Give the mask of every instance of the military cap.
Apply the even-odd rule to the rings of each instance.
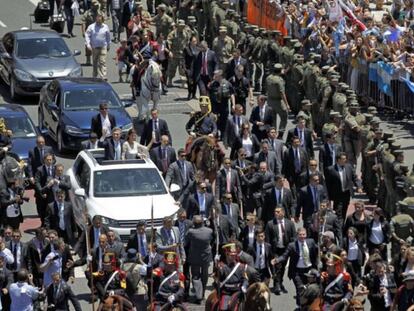
[[[245,31],[246,30],[251,30],[253,28],[252,25],[248,24],[243,27]]]
[[[191,15],[189,16],[188,16],[187,20],[190,21],[196,21],[196,17],[192,15]]]
[[[305,112],[301,111],[297,114],[296,119],[298,121],[303,119],[305,120],[309,120],[309,117]]]
[[[235,14],[235,11],[233,10],[228,10],[226,14],[227,15],[231,16]]]
[[[234,243],[228,243],[224,245],[223,244],[222,249],[228,254],[236,255],[237,253],[236,244]]]
[[[255,32],[259,32],[259,28],[256,26],[252,26],[252,31]]]
[[[220,26],[219,28],[219,32],[227,32],[227,27],[223,26]]]
[[[274,64],[273,68],[275,69],[273,70],[280,71],[284,68],[283,67],[282,64],[278,63],[277,63],[275,64]]]
[[[164,252],[164,262],[167,264],[176,264],[177,260],[177,253],[172,251],[167,251],[169,252]]]
[[[335,78],[331,78],[330,81],[335,83],[339,82],[339,80],[336,76]]]
[[[297,39],[292,39],[289,41],[293,44],[299,43],[299,40]]]
[[[371,124],[379,124],[381,121],[379,118],[374,116],[372,120],[371,119]]]
[[[377,112],[377,108],[374,106],[369,106],[367,109],[368,112],[376,114]]]
[[[388,137],[386,141],[388,142],[389,146],[390,145],[396,141],[396,138],[394,137],[389,137],[389,139]],[[398,149],[397,147],[396,149]],[[390,146],[389,147],[390,149]]]
[[[184,27],[185,25],[185,21],[181,19],[180,18],[177,22],[177,26],[179,26]]]
[[[320,59],[321,59],[321,55],[320,54],[316,54],[316,52],[313,56],[313,60]]]
[[[355,94],[354,90],[350,89],[348,89],[347,91],[346,89],[346,94],[352,95],[350,94]]]
[[[245,17],[243,17],[242,20],[244,23],[247,23],[247,18]],[[238,15],[238,14],[237,13],[237,15]]]
[[[366,117],[364,118],[372,119],[373,117],[373,115],[369,113],[364,113],[362,114]]]
[[[291,41],[292,37],[288,35],[287,35],[283,37],[285,39],[283,40],[290,41]]]
[[[261,33],[265,33],[267,30],[264,28],[259,28],[259,30]]]
[[[303,99],[301,102],[301,106],[308,105],[312,105],[311,101],[308,99]]]
[[[335,111],[331,111],[329,114],[330,117],[337,117],[341,114],[339,112]]]
[[[395,149],[397,150],[393,150],[392,152],[395,156],[399,156],[404,154],[404,151],[400,149]]]
[[[158,5],[157,8],[158,9],[160,9],[162,11],[166,11],[167,8],[165,4],[161,3],[163,4]]]
[[[338,82],[338,87],[342,88],[340,89],[346,88],[346,83],[342,82],[340,82],[339,84]]]
[[[392,142],[390,146],[391,150],[395,151],[401,148],[401,143],[397,141],[393,141],[395,142]]]
[[[322,73],[326,74],[330,68],[329,66],[323,66],[321,69]]]
[[[221,2],[223,3],[221,4],[225,5],[229,5],[231,3],[229,1],[225,0]]]
[[[292,46],[296,49],[300,49],[302,46],[303,45],[299,42],[297,42]]]

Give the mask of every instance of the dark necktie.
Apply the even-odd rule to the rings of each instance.
[[[12,270],[13,271],[17,270],[17,244],[14,244],[13,251],[14,262],[13,263],[11,266]]]
[[[173,244],[174,240],[173,242],[172,232],[171,234],[171,229],[168,229],[167,231],[169,243],[169,245]]]
[[[282,192],[280,188],[279,192],[277,200],[278,200],[277,205],[281,205],[282,199]]]
[[[55,301],[57,300],[58,288],[59,290],[58,285],[55,284],[54,287],[54,292],[53,297]]]

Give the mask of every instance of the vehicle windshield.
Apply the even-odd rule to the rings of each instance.
[[[6,116],[1,116],[5,121],[6,129],[13,131],[12,132],[12,138],[16,138],[35,137],[36,135],[35,129],[33,125],[27,117],[23,116],[10,117]]]
[[[108,87],[104,89],[78,89],[64,92],[64,110],[97,110],[100,103],[104,102],[108,104],[109,109],[116,109],[121,107],[121,103],[118,97],[114,91]]]
[[[166,188],[156,168],[137,168],[133,169],[119,169],[96,171],[94,174],[94,197],[118,197],[133,196],[156,195],[166,194],[167,192]]]
[[[16,57],[21,58],[56,58],[67,57],[71,55],[71,53],[68,48],[66,44],[62,38],[30,38],[26,39],[21,39],[17,41]]]

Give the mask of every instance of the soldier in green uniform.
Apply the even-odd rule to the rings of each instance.
[[[170,49],[168,68],[167,77],[168,75],[168,81],[167,85],[172,87],[172,81],[176,73],[178,66],[179,73],[181,77],[182,85],[185,89],[184,83],[185,79],[184,62],[184,57],[183,52],[185,48],[188,44],[190,38],[188,34],[185,30],[185,24],[184,20],[178,20],[177,24],[177,28],[169,33],[167,39]]]
[[[230,38],[231,37],[234,41],[234,42],[238,42],[239,40],[240,27],[239,26],[236,22],[235,19],[236,14],[235,13],[233,10],[229,10],[227,13],[228,17],[223,25],[227,27],[227,32]]]
[[[171,32],[174,21],[166,12],[167,8],[165,4],[160,4],[157,8],[157,15],[154,17],[153,22],[156,28],[156,36],[157,36],[161,33],[163,33],[165,37],[166,36]]]
[[[290,85],[287,85],[288,93],[290,93],[290,97],[289,102],[293,113],[295,114],[300,110],[301,103],[304,98],[303,81],[303,56],[299,54],[294,54],[294,63],[290,70],[290,77],[291,81]]]
[[[89,26],[95,22],[97,15],[101,13],[100,9],[100,5],[98,1],[93,1],[91,4],[91,8],[85,11],[82,17],[82,22],[81,27],[82,35],[84,38],[86,30]],[[91,50],[87,49],[85,45],[85,52],[86,60],[85,65],[89,66],[93,65],[91,63],[91,58],[92,54]]]
[[[396,203],[398,202],[397,193],[396,182],[396,178],[401,175],[400,167],[404,162],[404,154],[403,150],[397,149],[392,151],[395,158],[394,162],[391,165],[388,178],[390,183],[390,189],[387,189],[387,194],[386,203],[388,215],[396,215]]]
[[[404,213],[405,205],[404,201],[399,201],[400,205],[401,211],[391,218],[390,225],[391,238],[392,246],[392,254],[396,254],[400,252],[400,245],[407,243],[412,244],[412,238],[414,234],[414,221],[412,217],[408,214]]]
[[[384,182],[384,188],[382,194],[386,196],[382,198],[382,204],[381,208],[386,212],[388,216],[392,216],[391,212],[395,209],[395,206],[391,206],[393,199],[394,170],[394,163],[396,159],[393,151],[400,149],[401,145],[397,142],[392,142],[387,144],[389,145],[389,150],[384,150],[382,156],[381,160],[382,168],[382,178]]]
[[[383,142],[382,140],[383,132],[381,129],[376,129],[374,137],[367,145],[363,152],[363,157],[362,157],[365,167],[364,171],[362,174],[363,185],[364,189],[367,194],[370,203],[375,204],[377,200],[378,191],[380,178],[379,163],[380,165],[379,156],[379,147]]]
[[[317,87],[318,99],[313,105],[312,110],[314,120],[315,130],[320,134],[323,125],[327,119],[325,116],[326,112],[329,116],[330,107],[327,105],[332,92],[332,89],[329,80],[327,79],[327,75],[329,70],[329,66],[324,66],[321,70],[322,75],[317,78],[316,87]]]
[[[277,114],[280,118],[280,122],[278,130],[279,134],[279,138],[282,138],[286,129],[287,121],[288,117],[288,113],[290,109],[286,96],[285,91],[285,82],[281,75],[283,66],[279,63],[274,65],[274,69],[272,73],[267,77],[266,82],[268,93],[267,92],[269,106],[271,107],[274,113],[274,120],[277,120]]]
[[[324,124],[322,128],[322,137],[324,142],[325,140],[326,134],[331,134],[335,133],[335,135],[338,131],[338,128],[335,122],[335,119],[339,117],[339,113],[335,111],[331,111],[329,117],[329,121]],[[338,145],[342,146],[342,142]]]
[[[196,27],[197,21],[195,17],[196,16],[190,15],[187,19],[187,24],[185,28],[185,30],[188,34],[189,39],[190,38],[193,36],[195,36],[199,42],[200,38],[199,32]]]
[[[305,66],[303,76],[303,86],[305,93],[305,98],[308,98],[314,104],[317,100],[317,92],[316,81],[318,76],[320,76],[320,70],[318,65],[320,59],[320,55],[313,55],[311,59],[310,63]]]
[[[305,99],[301,101],[301,105],[302,109],[298,112],[297,117],[303,117],[303,118],[306,122],[306,127],[312,131],[313,131],[313,121],[311,111],[312,103],[307,99]]]
[[[349,107],[349,110],[344,119],[344,149],[348,156],[349,163],[356,166],[358,157],[359,157],[361,151],[361,147],[360,134],[361,128],[356,118],[358,113],[359,106],[357,102],[352,102]]]
[[[345,110],[347,103],[347,98],[345,92],[348,86],[344,83],[338,83],[337,89],[336,90],[332,97],[332,106],[333,110],[343,115],[345,114]]]
[[[244,49],[243,54],[242,56],[248,60],[253,66],[251,67],[250,74],[248,77],[251,82],[253,82],[253,71],[257,69],[255,69],[256,65],[253,60],[252,54],[255,40],[256,36],[258,32],[258,27],[254,25],[253,26],[249,26],[249,28],[246,28],[247,31],[245,48]]]
[[[261,60],[262,46],[262,40],[263,42],[262,36],[261,38],[264,29],[258,30],[260,29],[254,28],[253,31],[254,36],[255,36],[251,52],[251,59],[254,64],[255,69],[252,82],[254,87],[254,91],[259,92],[261,91],[260,85],[261,77],[263,73],[263,64],[259,61]]]
[[[272,69],[274,62],[269,62],[269,53],[271,41],[270,34],[270,32],[266,30],[265,29],[262,33],[262,37],[263,37],[262,41],[260,57],[260,63],[262,64],[263,70],[261,86],[262,86],[261,92],[262,94],[266,94],[266,79],[269,75],[272,70]]]
[[[219,36],[217,37],[213,40],[212,50],[216,53],[217,61],[218,59],[219,68],[224,71],[226,70],[226,67],[229,60],[232,56],[233,51],[235,47],[235,45],[234,40],[227,35],[227,28],[224,26],[220,26],[219,31]]]

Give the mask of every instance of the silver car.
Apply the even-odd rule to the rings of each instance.
[[[72,53],[63,39],[56,32],[47,30],[19,30],[10,32],[4,35],[0,43],[0,77],[9,85],[10,91],[10,96],[13,100],[19,95],[33,95],[38,94],[43,85],[53,79],[61,77],[78,77],[82,75],[82,70],[80,65],[73,56],[81,54],[76,50]]]

